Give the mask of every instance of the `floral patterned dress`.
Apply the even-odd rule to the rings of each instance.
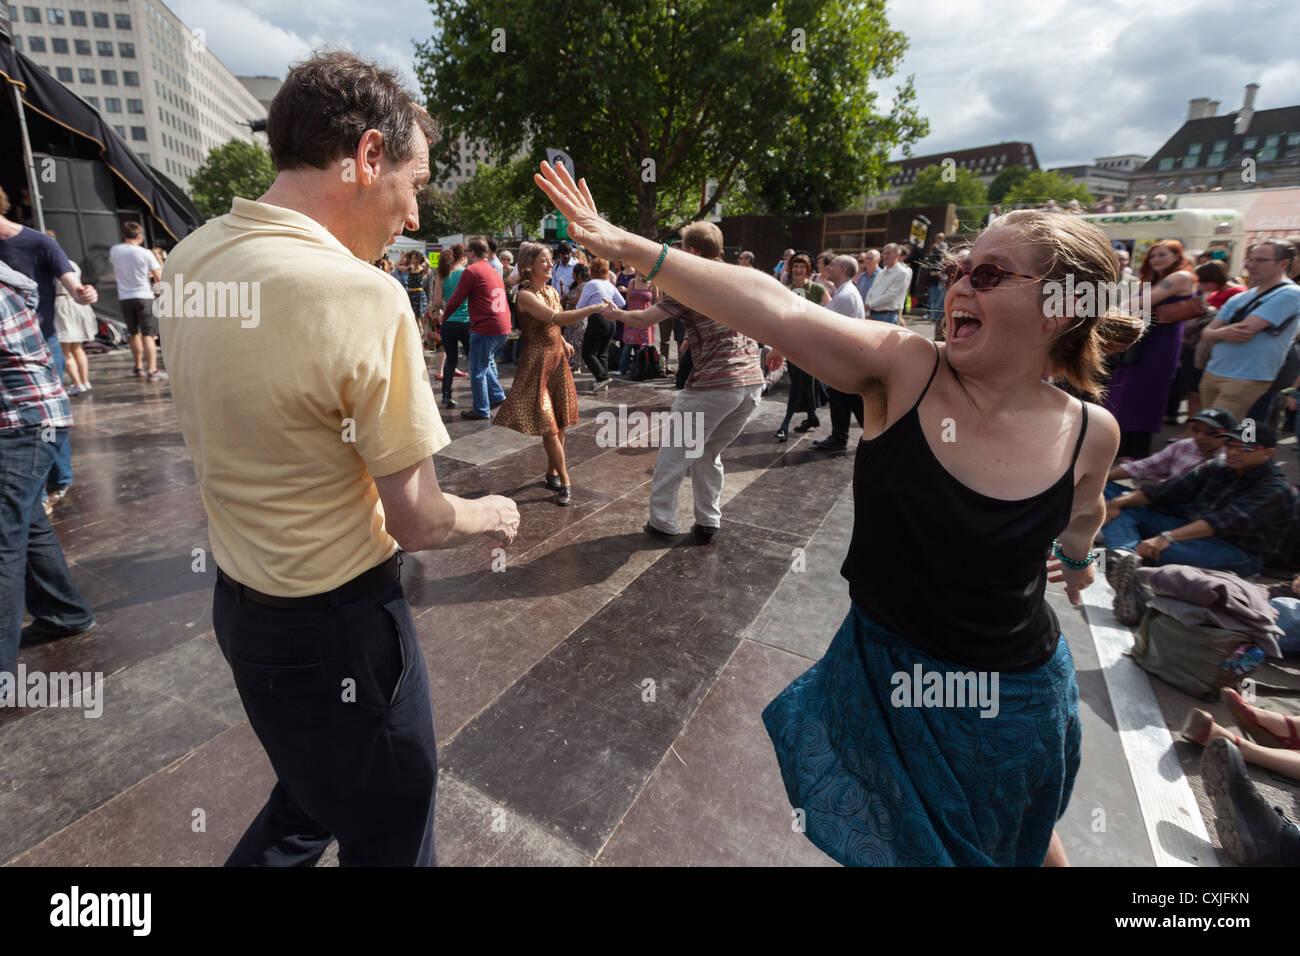
[[[529,435],[545,436],[577,423],[579,419],[577,392],[565,353],[562,327],[535,318],[520,309],[521,348],[518,364],[508,397],[499,408],[494,423]],[[561,305],[558,293],[551,286],[545,286],[539,294],[550,308],[559,310]]]

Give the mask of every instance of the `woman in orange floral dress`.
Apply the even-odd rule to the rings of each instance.
[[[565,507],[571,503],[571,488],[564,455],[564,429],[578,422],[577,393],[568,363],[574,349],[561,336],[561,326],[579,322],[607,307],[609,303],[603,302],[580,309],[563,311],[558,294],[548,283],[552,272],[553,260],[550,248],[542,243],[524,242],[519,250],[517,266],[520,278],[517,300],[521,337],[520,357],[508,397],[497,412],[495,423],[523,433],[542,436],[548,462],[545,484],[558,493],[557,504]]]

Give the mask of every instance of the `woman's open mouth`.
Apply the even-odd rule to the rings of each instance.
[[[963,310],[954,310],[951,314],[951,321],[952,330],[950,338],[955,341],[960,341],[968,339],[974,336],[982,326],[982,322],[972,314]]]

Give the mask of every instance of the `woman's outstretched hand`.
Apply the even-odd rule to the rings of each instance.
[[[617,259],[622,251],[624,239],[631,235],[602,219],[584,179],[576,183],[562,163],[558,169],[543,161],[540,174],[534,174],[535,182],[569,221],[569,234],[572,239],[601,257]]]

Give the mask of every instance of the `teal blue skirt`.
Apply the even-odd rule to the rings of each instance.
[[[805,834],[815,845],[841,864],[880,866],[1041,866],[1056,822],[1066,809],[1080,762],[1081,739],[1073,661],[1063,636],[1052,659],[1034,671],[992,675],[942,662],[880,627],[853,606],[824,657],[773,700],[763,712],[793,809],[802,813]]]

